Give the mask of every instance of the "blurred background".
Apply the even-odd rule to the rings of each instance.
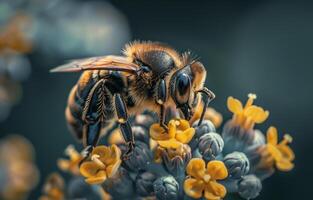
[[[134,39],[158,41],[167,43],[180,51],[191,50],[200,57],[208,72],[206,85],[215,92],[217,97],[211,105],[227,119],[231,117],[231,113],[227,111],[226,100],[228,96],[234,96],[244,101],[248,93],[253,92],[258,95],[257,103],[270,111],[270,117],[263,125],[256,127],[266,131],[268,126],[275,125],[281,133],[290,133],[294,139],[292,146],[296,154],[295,169],[288,173],[279,172],[263,182],[262,194],[256,199],[289,199],[310,198],[310,188],[313,176],[312,171],[313,160],[310,154],[313,150],[313,135],[311,127],[311,119],[313,112],[313,59],[312,55],[313,39],[313,3],[297,1],[204,1],[132,1],[34,0],[2,0],[0,4],[0,100],[0,139],[12,133],[22,135],[30,140],[36,151],[36,163],[42,178],[57,169],[56,162],[68,144],[76,142],[67,129],[64,117],[64,111],[70,89],[76,82],[79,74],[50,74],[48,70],[70,59],[107,54],[118,54],[125,43]],[[31,194],[30,199],[36,199],[40,193],[43,179],[39,179],[39,185]],[[20,41],[18,46],[12,41]]]

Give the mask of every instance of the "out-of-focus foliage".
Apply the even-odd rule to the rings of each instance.
[[[1,139],[0,142],[0,199],[9,200],[20,200],[27,199],[28,193],[37,185],[39,178],[39,171],[34,163],[35,159],[34,150],[32,144],[26,139],[21,136],[17,135],[11,135]]]

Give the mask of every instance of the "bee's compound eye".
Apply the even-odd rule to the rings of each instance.
[[[151,71],[149,67],[147,66],[143,66],[145,65],[141,66],[141,68],[142,72],[147,73]]]
[[[174,97],[176,101],[176,103],[180,105],[188,103],[189,97],[190,97],[191,81],[189,76],[185,73],[182,73],[177,76],[175,86],[175,90]]]

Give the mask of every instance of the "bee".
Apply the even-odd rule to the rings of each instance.
[[[118,123],[124,139],[129,149],[125,153],[125,157],[131,154],[135,144],[134,138],[130,124],[129,116],[138,114],[146,110],[156,113],[159,117],[160,126],[167,130],[167,126],[165,122],[166,109],[171,108],[175,108],[184,118],[188,120],[192,117],[195,106],[203,100],[205,105],[199,121],[199,125],[201,124],[208,104],[216,95],[207,88],[203,86],[206,78],[206,70],[202,63],[193,57],[190,52],[180,54],[171,47],[165,44],[157,42],[139,42],[137,41],[126,45],[123,51],[123,56],[110,55],[76,60],[51,70],[51,72],[83,72],[77,83],[72,89],[69,95],[68,102],[65,113],[67,122],[70,129],[83,143],[89,153],[97,144],[101,136],[117,123]],[[208,98],[200,98],[205,96]]]

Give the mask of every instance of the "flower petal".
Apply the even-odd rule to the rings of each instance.
[[[162,127],[161,127],[159,123],[154,123],[156,124],[151,125],[150,130],[150,135],[152,139],[157,140],[167,140],[174,137],[176,132],[176,128],[175,121],[173,120],[171,120],[168,125],[168,132]]]
[[[221,184],[216,182],[217,181],[211,181],[207,184],[209,185],[205,188],[205,196],[207,199],[211,199],[213,200],[217,199],[217,200],[222,198],[225,197],[226,193],[227,192],[225,187]],[[208,198],[209,197],[211,198]]]
[[[228,176],[228,172],[227,169],[225,165],[222,161],[214,160],[215,161],[210,161],[207,165],[207,171],[214,180],[220,180],[224,179]]]
[[[96,175],[99,169],[99,167],[96,163],[91,161],[87,161],[87,162],[82,163],[80,167],[80,174],[81,172],[82,176],[87,177],[91,177]]]
[[[243,111],[243,107],[241,102],[239,100],[232,97],[228,97],[227,102],[227,106],[230,111],[235,114],[239,114]]]
[[[276,149],[276,146],[269,144],[267,144],[267,150],[274,159],[276,161],[281,160],[282,158],[282,154],[278,149],[277,147]]]
[[[64,159],[59,159],[58,158],[57,163],[58,166],[61,170],[66,171],[70,168],[71,164],[72,163],[68,160]]]
[[[90,177],[85,179],[86,182],[90,184],[100,184],[104,182],[107,178],[106,173],[105,171],[99,171],[96,176]]]
[[[200,158],[194,158],[190,160],[186,168],[186,170],[187,174],[193,177],[198,179],[202,179],[205,173],[205,161]]]
[[[187,120],[179,119],[180,120],[175,120],[176,127],[177,131],[179,131],[177,130],[183,131],[191,127],[190,126],[190,125],[188,121]]]
[[[174,148],[174,149],[178,148],[183,144],[175,139],[168,139],[170,140],[166,140],[162,141],[162,140],[157,141],[160,146],[166,148]]]
[[[275,127],[271,126],[267,131],[267,142],[273,145],[277,145],[278,141],[278,136],[277,129]]]
[[[264,109],[260,107],[256,106],[253,106],[255,105],[249,107],[245,110],[245,114],[246,116],[251,118],[251,120],[252,120],[256,123],[261,123],[265,121],[268,117],[269,115],[269,111],[264,111]]]
[[[108,165],[113,164],[119,160],[120,160],[121,152],[119,148],[114,144],[108,147],[104,145],[95,147],[96,148],[92,151],[92,155],[96,155],[95,154],[99,155],[99,160],[105,164],[106,165]]]
[[[277,169],[281,171],[286,171],[284,172],[292,170],[294,168],[294,164],[291,162],[289,162],[291,161],[286,159],[282,159],[278,161],[277,160],[276,165]]]
[[[197,199],[202,197],[202,194],[205,186],[203,181],[201,180],[194,179],[192,178],[188,178],[190,179],[186,179],[184,183],[184,190],[187,195],[193,198],[195,198]]]
[[[285,145],[279,145],[281,144],[277,145],[277,147],[282,154],[282,156],[286,159],[291,161],[294,160],[295,156],[294,152],[293,151],[289,146]]]
[[[193,128],[189,128],[181,133],[179,133],[177,132],[176,136],[175,136],[178,141],[184,144],[186,144],[190,142],[193,137],[195,133],[195,129]]]
[[[107,176],[110,177],[114,176],[118,170],[119,167],[121,163],[121,160],[119,160],[113,164],[107,166],[106,169]]]
[[[220,200],[221,198],[221,197],[214,195],[210,190],[206,189],[205,190],[204,197],[208,200]]]

